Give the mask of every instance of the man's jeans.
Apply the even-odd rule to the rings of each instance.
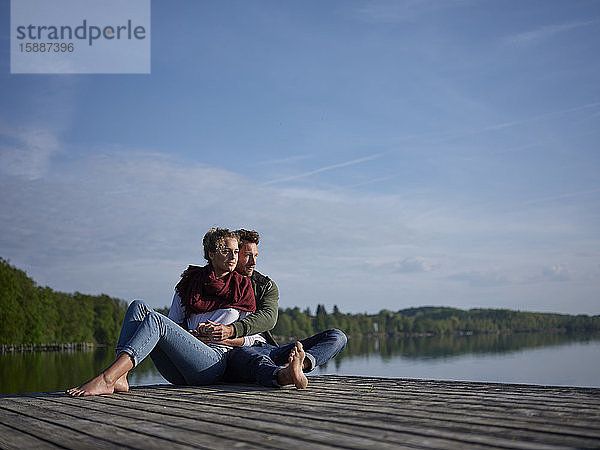
[[[227,358],[226,380],[242,382],[256,381],[264,386],[280,386],[277,382],[277,374],[283,365],[287,364],[290,352],[295,345],[295,341],[279,347],[265,343],[261,343],[248,347],[236,347],[228,353]],[[311,371],[333,358],[345,348],[347,341],[347,337],[342,331],[335,329],[329,329],[308,338],[301,340],[307,359],[312,363],[305,372]]]
[[[128,307],[122,327],[116,348],[117,354],[124,352],[128,354],[133,358],[135,366],[149,355],[160,373],[165,379],[174,384],[185,385],[201,385],[210,384],[220,380],[226,367],[226,349],[219,347],[210,347],[199,340],[186,330],[165,316],[152,310],[144,301],[135,300]]]

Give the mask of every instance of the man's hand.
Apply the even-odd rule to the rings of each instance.
[[[200,323],[195,330],[189,330],[194,336],[205,343],[214,342],[220,342],[231,338],[234,334],[234,327],[231,325],[226,325],[216,322],[208,321],[205,323]]]
[[[235,338],[215,339],[215,336],[217,336],[225,330],[229,328],[233,329],[233,327],[229,325],[225,325],[209,321],[209,323],[200,323],[196,329],[189,331],[192,335],[206,344],[213,343],[235,347],[244,345],[244,338]],[[215,333],[215,329],[221,330]]]
[[[222,341],[230,338],[234,336],[234,327],[231,325],[224,325],[216,322],[208,321],[207,320],[210,339],[213,341]]]

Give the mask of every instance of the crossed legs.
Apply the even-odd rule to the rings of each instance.
[[[254,381],[265,386],[280,386],[293,384],[298,388],[304,388],[309,383],[304,374],[323,364],[338,354],[345,347],[347,339],[344,333],[336,329],[330,329],[297,342],[293,342],[277,347],[264,343],[250,347],[236,347],[228,353],[226,376],[227,381],[250,382]]]

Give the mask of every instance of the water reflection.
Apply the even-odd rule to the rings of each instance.
[[[349,339],[347,347],[338,358],[341,359],[356,356],[368,356],[372,354],[378,354],[384,361],[401,356],[405,358],[425,359],[447,358],[467,354],[479,355],[484,354],[505,353],[545,346],[556,346],[580,342],[587,342],[600,339],[600,333],[593,334],[539,333],[517,333],[515,334],[495,334],[435,336],[429,336],[406,338],[366,338],[357,337]]]
[[[508,335],[441,336],[402,338],[350,338],[346,349],[332,361],[318,369],[315,373],[393,377],[428,378],[485,381],[516,382],[597,386],[600,382],[600,334],[558,334],[523,333]],[[114,357],[114,349],[106,347],[91,350],[52,352],[31,352],[8,354],[0,354],[0,393],[16,393],[58,391],[81,384],[94,376],[111,363]],[[166,382],[155,369],[149,357],[133,370],[129,379],[132,385],[153,384]]]
[[[600,334],[522,334],[508,335],[485,335],[376,339],[350,339],[346,351],[317,370],[316,374],[360,375],[367,376],[516,383],[600,387]]]
[[[4,394],[15,393],[59,391],[79,385],[96,375],[114,360],[114,349],[107,347],[100,347],[95,349],[48,352],[23,352],[0,354],[0,393]],[[132,371],[132,384],[143,384],[135,383],[137,379],[150,377],[155,380],[157,375],[161,378],[153,365],[152,361],[148,358]]]

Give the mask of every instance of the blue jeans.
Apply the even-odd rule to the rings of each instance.
[[[236,347],[227,354],[227,366],[225,377],[227,381],[249,382],[254,381],[264,386],[279,386],[277,379],[277,373],[288,361],[290,352],[295,345],[295,341],[278,347],[265,343],[260,343],[247,347]],[[309,367],[305,372],[309,372],[333,358],[345,348],[347,341],[347,337],[342,331],[335,329],[330,329],[300,341],[306,353],[306,357],[311,363]]]
[[[221,347],[212,347],[205,344],[167,317],[154,311],[143,301],[135,300],[128,307],[116,347],[117,354],[124,352],[131,356],[135,366],[149,355],[160,373],[170,383],[182,385],[201,385],[210,384],[220,380],[225,371],[226,363],[226,349]]]

